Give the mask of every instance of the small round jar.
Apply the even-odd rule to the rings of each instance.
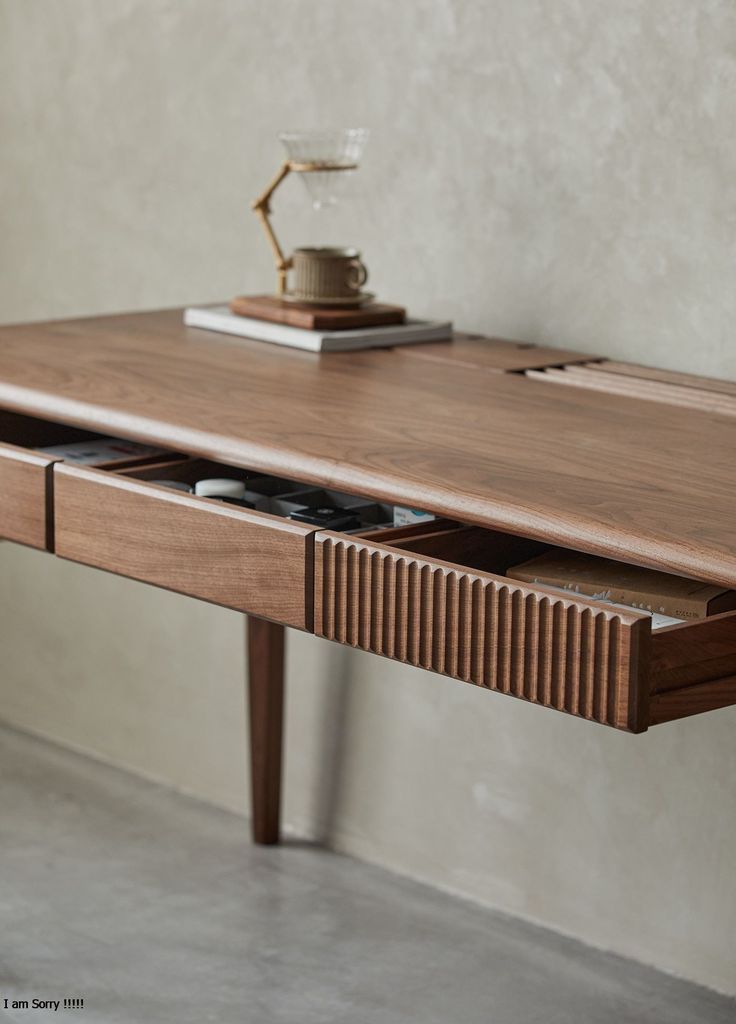
[[[194,491],[195,495],[203,497],[224,498],[244,498],[246,490],[245,483],[242,481],[224,478],[208,478],[196,482],[194,486]]]

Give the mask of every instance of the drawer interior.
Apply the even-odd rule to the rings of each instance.
[[[353,522],[346,528],[340,527],[341,532],[349,534],[393,534],[393,506],[338,491],[311,486],[286,478],[281,478],[245,469],[241,469],[204,459],[191,458],[182,460],[168,460],[126,468],[120,474],[164,488],[176,482],[193,488],[197,482],[207,479],[231,479],[244,483],[246,506],[261,512],[284,518],[294,518],[316,528],[328,528],[314,516],[318,510],[330,509]],[[201,498],[202,502],[213,499]]]
[[[467,570],[477,570],[505,577],[511,568],[542,554],[575,554],[571,550],[503,532],[455,523],[431,523],[415,527],[405,533],[388,533],[380,538],[381,542],[397,549],[448,562]],[[563,587],[541,581],[527,584],[556,592],[612,608],[623,608],[622,604],[607,601],[578,589],[573,585]],[[718,612],[675,622],[674,619],[660,625],[655,622],[652,627],[654,632],[686,628],[707,618],[724,618]],[[647,614],[645,607],[632,604],[626,605],[631,611]],[[509,582],[518,585],[526,585],[520,580],[511,578]],[[627,563],[621,562],[622,573],[628,568]]]
[[[112,438],[108,435],[0,409],[0,442],[20,448],[36,451],[63,462],[89,466],[162,486],[176,482],[188,484],[193,488],[197,481],[207,478],[225,478],[243,481],[246,486],[246,507],[284,518],[300,517],[299,521],[318,527],[325,525],[319,521],[309,522],[310,514],[317,509],[334,508],[351,518],[353,524],[340,530],[350,534],[394,530],[394,510],[392,505],[339,491],[308,485],[292,479],[277,477],[131,442]],[[103,460],[94,458],[94,450],[101,442],[115,442],[119,444],[119,452],[114,444]],[[70,454],[57,450],[72,446]]]
[[[101,435],[84,430],[0,409],[0,441],[20,447],[31,449],[40,449],[44,447],[95,439]]]
[[[526,538],[497,531],[448,522],[422,524],[409,528],[406,534],[381,538],[381,542],[403,550],[457,564],[464,568],[505,575],[509,568],[549,549],[549,545]]]
[[[46,454],[52,459],[93,466],[97,468],[121,468],[159,460],[164,457],[171,459],[178,457],[157,447],[121,439],[105,434],[7,411],[0,409],[0,442]]]

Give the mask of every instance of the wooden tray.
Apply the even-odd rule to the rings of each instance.
[[[401,306],[373,303],[357,308],[338,308],[303,305],[284,301],[274,296],[263,295],[259,296],[238,296],[230,302],[230,310],[238,315],[310,330],[341,330],[364,327],[401,324],[405,322],[406,310]]]

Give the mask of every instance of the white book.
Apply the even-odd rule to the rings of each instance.
[[[184,315],[184,325],[317,352],[331,352],[393,346],[411,343],[450,340],[452,336],[452,326],[450,322],[414,320],[407,320],[404,324],[343,330],[311,330],[234,315],[226,305],[186,308]]]
[[[149,459],[170,454],[166,450],[136,442],[107,437],[43,447],[38,450],[69,463],[86,466],[93,466],[122,461],[130,461],[134,459]]]

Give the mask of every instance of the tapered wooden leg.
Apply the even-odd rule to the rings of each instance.
[[[283,672],[285,627],[248,615],[248,668],[249,714],[253,841],[257,844],[274,844],[279,843],[284,689]]]

